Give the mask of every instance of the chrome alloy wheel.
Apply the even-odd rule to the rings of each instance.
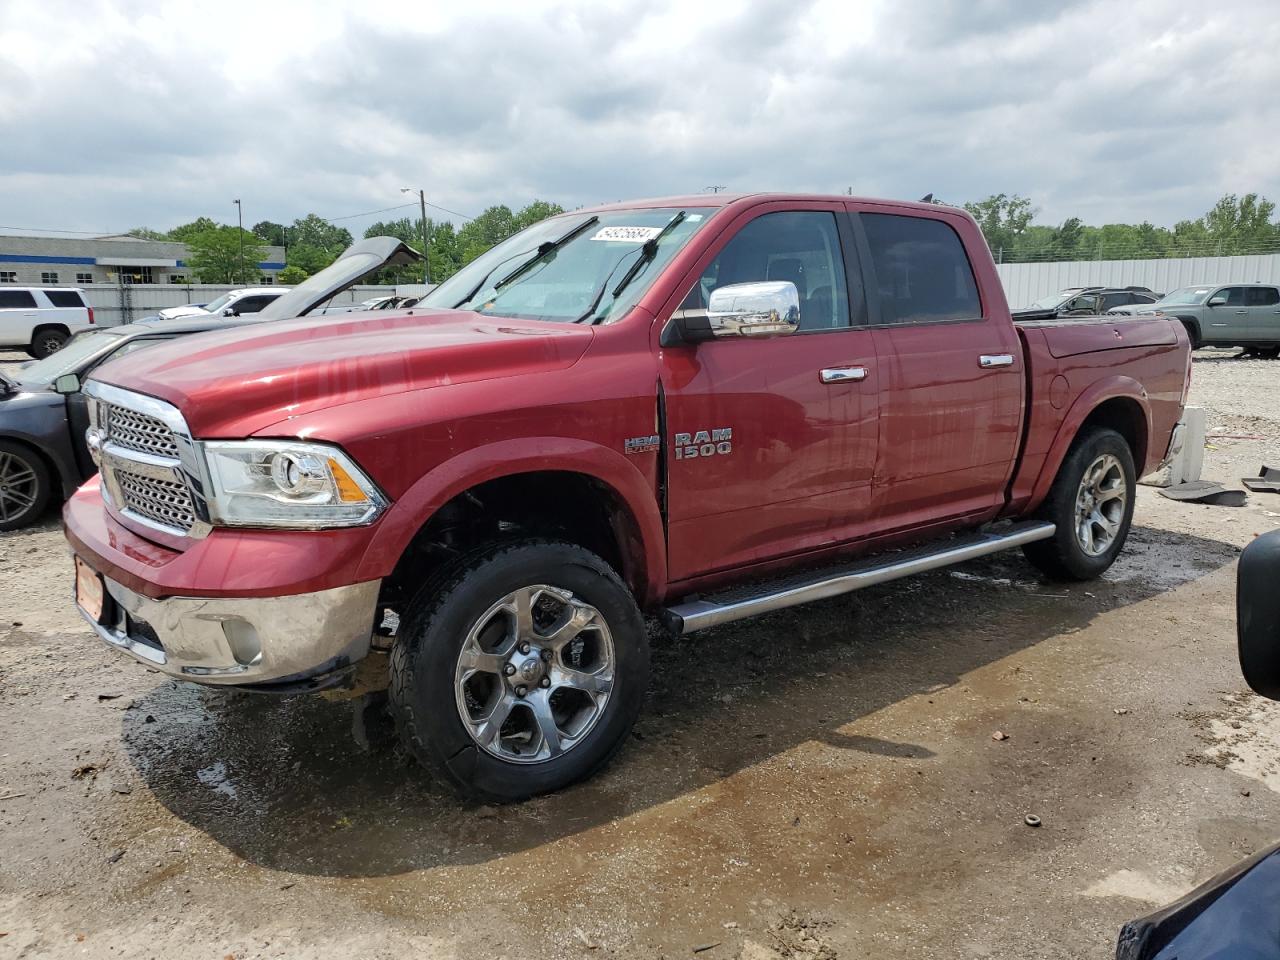
[[[472,626],[458,656],[455,672],[455,693],[458,712],[472,740],[489,753],[507,762],[532,763],[554,759],[579,745],[605,712],[614,683],[615,658],[611,633],[600,612],[563,589],[547,585],[531,585],[512,592],[490,607]]]
[[[27,463],[13,454],[0,451],[0,522],[16,520],[30,510],[38,495],[38,479],[35,473]]]
[[[1084,473],[1076,498],[1075,515],[1075,531],[1078,544],[1087,555],[1095,557],[1103,554],[1112,546],[1121,529],[1126,508],[1127,488],[1124,471],[1120,462],[1113,454],[1103,454],[1096,459]]]

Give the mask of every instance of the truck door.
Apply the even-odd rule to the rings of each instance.
[[[1263,286],[1246,288],[1245,304],[1249,314],[1246,319],[1249,339],[1255,343],[1280,345],[1280,289]]]
[[[1207,299],[1204,313],[1206,322],[1202,327],[1202,338],[1207,342],[1230,345],[1247,338],[1247,326],[1248,310],[1245,305],[1245,288],[1241,286],[1219,288]]]
[[[890,531],[961,519],[977,523],[1000,510],[1020,441],[1024,401],[1024,361],[1020,342],[998,289],[999,280],[991,268],[984,271],[984,282],[997,287],[996,293],[981,297],[972,264],[979,257],[990,259],[986,249],[967,250],[956,227],[966,223],[945,213],[910,215],[882,213],[850,203],[867,275],[881,396],[879,455],[874,479],[872,511],[879,530]]]
[[[816,548],[856,537],[866,524],[876,452],[879,378],[851,230],[839,203],[768,203],[741,213],[708,249],[689,276],[681,311],[704,312],[710,292],[723,285],[768,280],[793,282],[800,297],[800,329],[792,335],[727,339],[663,348],[660,366],[666,413],[670,576],[675,580]]]

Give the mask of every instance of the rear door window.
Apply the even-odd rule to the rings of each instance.
[[[1280,303],[1280,291],[1271,287],[1246,288],[1246,306],[1272,306]]]
[[[1122,306],[1131,304],[1134,300],[1133,295],[1127,292],[1103,295],[1101,309],[1103,313],[1114,307]]]
[[[31,292],[24,290],[0,290],[0,308],[33,309],[37,306],[36,301]]]
[[[78,291],[70,290],[51,290],[47,289],[43,291],[55,307],[76,308],[81,308],[85,306]]]
[[[982,310],[976,282],[969,260],[958,235],[948,224],[934,219],[896,215],[862,213],[860,217],[864,227],[879,289],[882,323],[902,324],[981,319]]]

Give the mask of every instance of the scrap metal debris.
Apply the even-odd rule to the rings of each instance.
[[[1239,507],[1244,505],[1248,497],[1244,491],[1227,489],[1220,483],[1196,479],[1158,490],[1161,496],[1177,501],[1201,503],[1209,505]]]
[[[1255,492],[1263,492],[1280,493],[1280,469],[1269,467],[1264,465],[1260,468],[1258,477],[1243,478],[1242,483],[1248,489]]]

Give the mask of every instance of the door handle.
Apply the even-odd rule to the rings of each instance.
[[[856,381],[863,381],[867,375],[867,369],[862,366],[850,366],[852,367],[825,368],[820,371],[820,379],[822,383],[827,384]]]
[[[1236,310],[1235,313],[1237,315],[1247,315],[1247,310],[1240,309],[1242,310]]]
[[[985,369],[1012,366],[1014,362],[1014,358],[1012,354],[997,354],[995,355],[980,355],[978,359],[980,367]]]

